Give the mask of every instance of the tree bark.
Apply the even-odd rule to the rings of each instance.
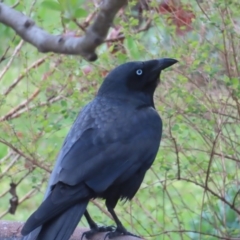
[[[64,35],[54,35],[50,34],[41,28],[36,25],[34,21],[22,13],[10,7],[5,4],[0,2],[0,22],[12,28],[22,39],[36,47],[40,52],[52,52],[61,54],[74,55],[80,55],[89,61],[94,61],[97,59],[97,55],[95,52],[96,48],[103,43],[107,35],[108,31],[112,24],[115,16],[122,7],[127,4],[127,0],[103,0],[99,7],[98,12],[92,24],[87,28],[84,36],[80,37]]]
[[[21,229],[24,223],[22,222],[16,222],[0,220],[0,240],[21,240],[22,237],[20,233],[21,231]],[[80,228],[78,227],[75,231],[70,240],[77,240],[81,239],[82,233],[90,229],[86,228]],[[128,236],[124,236],[116,238],[116,240],[141,240],[140,238]],[[92,239],[93,240],[104,240],[104,237],[106,233],[98,233],[100,234],[96,234]],[[86,240],[86,238],[83,238],[83,240]]]

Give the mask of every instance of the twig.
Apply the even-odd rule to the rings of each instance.
[[[240,191],[239,189],[238,192],[235,194],[232,205],[235,206],[235,204],[238,194],[239,196]]]
[[[16,107],[10,110],[7,114],[0,118],[0,122],[10,119],[12,115],[16,114],[18,111],[24,108],[28,108],[29,103],[37,97],[40,92],[41,89],[39,88],[37,88],[32,95],[21,103]],[[51,75],[55,72],[56,68],[61,62],[61,60],[59,61],[57,61],[49,72],[43,75],[42,80],[43,81],[44,81]],[[40,59],[40,61],[35,63],[30,67],[35,67],[35,66],[43,61],[44,61],[44,59]],[[16,85],[18,81],[19,83],[19,77],[13,84],[14,85]],[[8,93],[13,87],[11,88],[12,85],[8,89]]]
[[[19,5],[20,1],[17,1],[16,3],[11,6],[11,8],[15,8],[16,7]]]
[[[179,157],[179,151],[178,146],[176,140],[176,139],[177,138],[173,137],[171,129],[171,117],[169,120],[169,133],[172,140],[174,144],[175,150],[177,161],[177,165],[178,169],[177,174],[179,180],[181,176],[180,160]]]
[[[96,10],[88,16],[85,21],[81,24],[76,20],[78,19],[73,19],[74,23],[84,32],[86,31],[86,29],[89,25],[92,20],[96,15],[97,11]],[[100,7],[95,5],[95,9],[99,8],[97,7]]]
[[[1,165],[3,163],[13,155],[13,153],[10,149],[10,151],[8,151],[7,155],[6,155],[1,159],[0,160]]]
[[[26,107],[15,113],[10,116],[9,116],[8,120],[10,120],[16,118],[17,118],[23,114],[23,113],[31,111],[33,109],[46,106],[55,102],[59,101],[65,97],[63,96],[58,96],[54,98],[53,98],[50,100],[46,102],[43,102],[39,104],[32,106]]]
[[[137,34],[144,31],[147,31],[151,26],[152,19],[148,19],[145,25],[142,27],[134,31],[133,34]],[[106,42],[117,42],[125,39],[125,36],[122,34],[117,37],[115,38],[109,38],[104,41]]]
[[[120,37],[106,39],[105,42],[117,42],[121,40],[124,40],[125,38],[125,36],[123,35],[118,36]]]
[[[192,179],[182,178],[182,176],[180,180],[186,181],[194,184],[204,189],[220,200],[230,207],[232,209],[239,214],[240,214],[240,209],[236,208],[233,204],[229,202],[223,197],[215,192],[207,186],[195,181],[191,180]]]
[[[4,172],[3,170],[0,176],[0,179],[5,176],[5,174],[9,173],[8,172],[19,158],[20,158],[20,155],[16,155],[6,168],[5,167]]]
[[[34,99],[35,99],[40,92],[40,91],[39,87],[29,98],[25,100],[16,107],[11,110],[5,115],[1,118],[0,117],[0,122],[7,120],[9,120],[12,115],[16,113],[23,108],[27,106],[28,106],[29,103]]]
[[[107,216],[112,219],[113,219],[113,218],[110,213],[101,206],[96,200],[92,199],[91,201],[100,211],[101,209],[101,213],[102,212]]]
[[[135,197],[134,199],[133,197],[133,201],[145,212],[146,216],[148,216],[154,223],[154,224],[160,228],[162,228],[162,226],[157,219],[155,219],[149,211],[150,210],[147,210],[145,206],[138,200],[139,199]]]
[[[18,201],[18,205],[19,205],[31,197],[38,192],[39,192],[39,187],[37,188],[35,188],[31,190],[26,194]],[[9,210],[4,211],[2,214],[1,212],[0,219],[4,217],[5,215],[9,213]],[[41,186],[44,182],[47,179],[43,178],[41,181],[41,183],[39,185]],[[16,188],[18,184],[14,184],[15,186]],[[9,190],[10,192],[10,189]]]
[[[78,19],[73,19],[73,21],[84,33],[85,31],[86,30],[84,26],[81,25],[83,24],[81,24],[76,20]]]
[[[238,159],[229,155],[225,155],[221,153],[215,152],[214,150],[213,154],[221,157],[222,156],[224,158],[226,158],[234,161],[240,163],[240,159]],[[208,154],[211,153],[206,150],[199,149],[193,148],[189,148],[183,147],[183,150],[192,151],[196,151],[203,152]]]
[[[205,183],[206,189],[208,185],[208,180],[210,175],[210,171],[212,163],[214,157],[214,153],[217,141],[218,141],[218,138],[221,132],[221,130],[220,128],[213,142],[212,150],[211,150],[209,162],[206,175]]]
[[[151,27],[152,19],[149,18],[146,22],[144,26],[140,28],[135,31],[134,30],[134,34],[140,33],[141,32],[146,31]]]
[[[96,15],[97,12],[95,10],[93,13],[88,16],[83,24],[82,24],[84,28],[88,27],[90,23]]]
[[[31,173],[35,170],[34,166],[32,169],[31,167],[31,171],[30,169],[26,174],[22,176],[16,184],[17,185],[18,185]],[[0,194],[0,198],[4,197],[8,192],[9,192],[10,188],[4,191],[4,192]]]
[[[6,66],[2,71],[0,74],[0,82],[1,80],[7,71],[10,67],[15,57],[19,52],[23,45],[24,41],[22,39],[15,49],[11,57]],[[1,15],[1,2],[0,4],[0,17]],[[1,23],[1,19],[0,21]]]
[[[0,58],[0,63],[6,59],[6,56],[10,48],[10,45],[8,45],[8,46],[5,50],[3,54]],[[13,42],[15,40],[16,36],[16,34],[15,34],[11,41],[9,42]]]
[[[205,233],[200,231],[192,230],[178,229],[180,230],[167,230],[162,232],[158,234],[153,235],[156,236],[158,236],[163,235],[169,233],[195,233],[201,235],[203,235],[216,238],[216,239],[229,240],[239,240],[239,238],[224,237],[217,235],[209,233]]]
[[[31,69],[34,69],[38,67],[43,63],[45,62],[48,57],[49,59],[49,56],[46,56],[44,57],[40,59],[39,59],[35,62],[29,67],[26,69],[25,70],[22,74],[18,76],[18,78],[14,80],[14,81],[6,90],[3,94],[5,96],[7,96],[14,88],[25,76]]]
[[[22,157],[29,161],[34,165],[37,166],[42,169],[50,173],[51,171],[46,167],[40,163],[36,160],[31,158],[24,153],[20,150],[14,146],[10,143],[2,139],[0,139],[0,142],[12,149],[12,150],[18,154]]]

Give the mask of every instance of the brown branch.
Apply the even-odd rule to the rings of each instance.
[[[20,1],[18,1],[10,7],[15,8],[19,5]]]
[[[22,176],[16,184],[17,186],[31,173],[35,170],[35,167],[33,167],[33,168],[29,170],[26,174]],[[0,194],[0,198],[4,197],[10,190],[10,188],[8,188],[8,189],[4,191],[4,192]],[[1,216],[0,218],[1,220]]]
[[[39,190],[42,185],[46,180],[46,177],[44,177],[38,185],[38,186],[32,189],[27,193],[18,201],[18,197],[16,193],[17,192],[13,192],[13,194],[11,193],[12,191],[12,184],[13,186],[15,191],[16,191],[17,186],[20,184],[20,181],[15,184],[13,183],[10,184],[9,194],[10,193],[14,196],[14,193],[15,193],[17,199],[17,203],[14,207],[17,209],[18,206],[22,204],[22,203],[30,198],[36,194]],[[9,213],[13,214],[15,213],[10,212],[11,206],[10,204],[10,208],[2,213],[0,215],[0,219],[1,219],[6,215]],[[21,180],[21,181],[27,177],[30,172],[29,171]]]
[[[29,71],[38,67],[42,64],[47,60],[49,56],[47,56],[39,59],[30,66],[31,67],[26,68],[24,72],[15,79],[11,85],[7,88],[3,94],[5,96],[7,96],[16,86],[25,76]]]
[[[240,159],[236,158],[232,156],[217,152],[214,151],[213,154],[218,156],[232,160],[236,162],[240,163]],[[204,150],[202,149],[190,148],[182,147],[183,150],[192,151],[196,151],[203,152],[209,154],[211,154],[211,151]],[[166,145],[165,148],[167,148]]]
[[[195,233],[200,235],[204,235],[209,237],[213,237],[217,239],[228,240],[239,240],[239,238],[223,237],[215,234],[200,232],[202,231],[190,230],[180,229],[178,230],[167,230],[162,232],[158,234],[156,234],[156,236],[165,235],[165,234],[174,233]]]
[[[135,197],[134,199],[133,197],[133,202],[137,203],[138,207],[139,205],[140,207],[144,212],[148,218],[152,220],[157,227],[162,228],[163,228],[163,227],[157,219],[153,217],[152,213],[146,208],[144,204],[140,203],[142,202],[138,200],[139,199]]]
[[[135,34],[149,30],[151,26],[152,20],[150,17],[146,22],[145,25],[135,31],[134,30],[134,34]]]
[[[181,176],[181,169],[180,165],[179,150],[178,145],[176,139],[172,134],[171,125],[171,117],[169,120],[169,133],[174,145],[176,155],[177,163],[177,169],[178,167],[177,176],[179,180]]]
[[[10,143],[2,139],[0,139],[0,143],[1,143],[7,146],[13,150],[15,152],[28,161],[30,161],[33,165],[37,166],[42,169],[46,171],[47,172],[51,173],[51,172],[48,168],[43,165],[38,161],[28,156],[23,152],[14,146]]]
[[[148,19],[145,25],[142,27],[132,32],[134,33],[131,34],[137,34],[141,32],[143,32],[149,30],[150,26],[151,28],[152,19]],[[104,41],[106,42],[117,42],[125,39],[125,38],[124,34],[121,34],[117,37],[113,38],[109,38]]]
[[[0,63],[6,59],[6,56],[10,48],[10,43],[5,50],[3,54],[0,58]],[[15,34],[11,41],[9,42],[13,42],[15,40],[16,36],[16,34]]]
[[[77,19],[73,19],[73,22],[84,32],[85,32],[87,27],[88,27],[90,23],[96,15],[97,11],[94,11],[94,12],[90,14],[82,24],[78,23]],[[97,10],[97,6],[95,4],[95,6]]]
[[[240,210],[236,207],[235,207],[233,203],[230,203],[230,202],[226,200],[227,199],[223,197],[215,192],[210,188],[209,188],[208,184],[207,186],[200,183],[187,178],[182,178],[182,176],[180,180],[186,181],[194,184],[202,188],[206,191],[207,191],[217,198],[221,201],[227,205],[233,210],[237,213],[240,214]]]
[[[8,117],[8,121],[9,120],[20,117],[22,114],[30,111],[37,108],[46,106],[56,102],[59,101],[65,97],[63,96],[58,96],[54,98],[53,98],[48,101],[40,103],[36,105],[31,106],[27,106],[24,108],[15,113]]]
[[[111,214],[100,205],[96,200],[92,199],[93,200],[90,200],[97,208],[107,216],[112,219],[113,219]]]
[[[210,171],[212,163],[214,157],[214,153],[215,149],[218,139],[219,136],[221,132],[221,129],[220,129],[217,134],[213,142],[212,149],[210,155],[209,163],[208,166],[206,176],[205,183],[206,189],[208,185],[208,181],[210,176]]]
[[[19,52],[21,49],[23,45],[24,41],[21,40],[14,50],[14,51],[10,59],[5,67],[0,74],[0,81],[1,81],[3,77],[6,73],[7,71],[10,67],[12,63],[15,58],[15,57]],[[0,3],[0,23],[1,21],[1,1]]]
[[[19,160],[20,156],[21,155],[16,155],[12,160],[1,173],[0,175],[0,179],[4,177],[9,171],[15,163],[16,162]]]
[[[9,111],[7,114],[0,118],[0,122],[7,120],[9,120],[13,115],[18,113],[19,111],[20,110],[25,108],[28,109],[30,102],[34,100],[39,94],[41,90],[42,89],[38,88],[32,93],[33,94],[17,106]],[[58,60],[54,65],[50,71],[44,74],[41,81],[44,81],[49,77],[55,72],[56,68],[61,62],[61,60]],[[39,65],[46,60],[43,58],[38,61],[31,66],[30,65],[30,69],[35,67]],[[8,89],[8,93],[18,83],[20,78],[16,79],[13,84]],[[25,72],[23,76],[26,74]]]
[[[40,92],[40,89],[37,89],[29,98],[25,100],[16,107],[11,110],[5,115],[1,118],[0,117],[0,122],[7,120],[9,120],[12,115],[16,113],[20,110],[24,108],[25,107],[27,107],[32,100],[35,99]]]
[[[127,0],[104,0],[100,6],[93,23],[86,29],[85,35],[81,37],[52,35],[47,32],[36,25],[34,21],[20,12],[19,12],[14,9],[7,6],[3,3],[0,3],[0,22],[10,27],[16,31],[16,32],[22,39],[36,47],[40,52],[51,52],[65,54],[80,55],[89,61],[94,61],[97,59],[97,55],[95,52],[96,48],[103,43],[107,35],[109,29],[113,22],[114,18],[120,8],[121,9],[126,3],[127,5]]]
[[[21,240],[21,234],[20,234],[23,223],[21,222],[14,222],[1,220],[0,223],[0,239],[9,240]],[[74,240],[81,239],[81,237],[84,232],[90,230],[87,228],[80,228],[78,227],[73,234],[70,239],[70,240]],[[95,240],[103,240],[106,234],[107,233],[100,233],[95,235],[90,239]],[[129,236],[123,236],[116,239],[121,240],[140,240],[144,238],[140,238]],[[85,236],[82,240],[86,240]]]
[[[232,205],[235,206],[236,201],[237,199],[238,194],[239,196],[240,191],[239,189],[238,192],[235,194]]]

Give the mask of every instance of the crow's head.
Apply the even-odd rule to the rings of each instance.
[[[153,105],[153,95],[156,88],[159,82],[160,76],[161,71],[171,66],[177,62],[177,60],[169,58],[163,58],[154,60],[144,61],[128,62],[119,66],[114,69],[108,74],[99,90],[98,95],[101,96],[120,98],[131,100],[139,100],[142,102]]]

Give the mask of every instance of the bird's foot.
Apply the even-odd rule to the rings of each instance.
[[[100,227],[92,228],[91,230],[87,231],[82,234],[81,240],[83,240],[84,236],[85,238],[90,240],[95,234],[103,232],[112,232],[117,228],[113,226],[102,226]]]
[[[106,234],[104,240],[111,239],[122,236],[132,236],[137,238],[141,238],[140,237],[129,232],[126,229],[122,227],[120,228],[116,228],[115,231],[111,231]]]

